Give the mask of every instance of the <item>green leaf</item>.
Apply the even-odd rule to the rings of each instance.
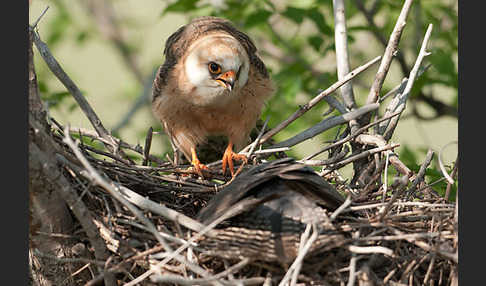
[[[170,12],[186,12],[197,9],[196,4],[199,0],[180,0],[168,5],[163,11],[161,15],[162,16]]]
[[[322,37],[318,36],[311,36],[307,39],[309,43],[312,46],[316,52],[319,52],[320,48],[324,41]]]
[[[302,23],[303,20],[306,15],[306,11],[305,9],[297,8],[289,6],[282,14],[282,15],[298,24]]]
[[[66,91],[62,91],[60,92],[55,92],[48,94],[42,96],[42,99],[47,102],[50,106],[50,107],[54,107],[58,105],[65,100],[65,99],[70,97],[70,93]]]
[[[265,23],[272,14],[273,13],[264,9],[260,9],[251,14],[247,16],[245,23],[245,27],[248,28],[253,27],[260,24]]]
[[[307,10],[307,15],[314,23],[321,33],[325,34],[326,35],[332,35],[333,33],[333,29],[327,24],[323,15],[316,8],[312,8],[312,9]]]

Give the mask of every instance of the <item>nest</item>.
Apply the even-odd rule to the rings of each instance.
[[[51,186],[67,204],[74,215],[74,229],[71,235],[59,235],[60,239],[73,241],[73,245],[62,257],[41,253],[31,244],[31,270],[55,276],[59,268],[70,274],[58,281],[58,285],[164,285],[402,285],[457,285],[458,241],[457,200],[454,204],[443,198],[424,180],[425,172],[432,159],[431,151],[417,173],[410,170],[392,150],[400,145],[389,143],[414,81],[426,69],[420,69],[422,59],[427,56],[426,45],[432,29],[430,25],[416,61],[408,79],[379,99],[381,84],[373,84],[368,104],[350,111],[338,100],[329,95],[355,76],[380,60],[380,56],[359,67],[319,94],[280,124],[267,132],[263,126],[252,143],[243,150],[249,158],[248,164],[239,165],[235,177],[224,176],[218,161],[208,164],[210,171],[202,179],[185,166],[168,159],[164,161],[150,154],[151,129],[144,147],[131,145],[109,134],[75,85],[66,75],[33,28],[29,28],[30,36],[53,73],[63,82],[88,117],[96,131],[68,128],[51,119],[52,124],[44,126],[32,58],[30,49],[29,103],[31,115],[29,119],[29,169],[33,175],[39,170],[48,180],[30,177],[31,197],[35,195],[34,191],[47,192],[45,186]],[[331,107],[339,111],[342,115],[329,117],[289,139],[263,149],[257,148],[322,100],[326,100]],[[349,125],[338,138],[320,151],[301,160],[286,158],[285,150],[328,129],[343,124]],[[376,80],[383,82],[405,22],[400,18],[390,40],[390,49],[386,49]],[[377,110],[387,96],[393,96],[383,116],[371,122],[369,112]],[[337,170],[352,163],[355,176],[351,182],[342,179]],[[389,162],[399,175],[391,185],[386,181]],[[316,154],[331,151],[327,160],[313,160]],[[364,120],[359,129],[353,130],[352,121]],[[36,226],[31,224],[31,234],[38,235]],[[319,166],[320,172],[312,171],[307,166]],[[379,132],[367,133],[372,126]],[[42,263],[41,258],[55,263]],[[349,144],[353,150],[349,156]]]
[[[417,175],[408,189],[408,178],[397,178],[388,191],[394,195],[383,195],[383,189],[373,188],[364,195],[355,192],[344,182],[335,179],[332,185],[344,196],[339,206],[331,208],[315,206],[309,210],[312,217],[323,215],[326,219],[303,224],[287,232],[282,229],[281,236],[290,256],[286,261],[275,254],[276,230],[256,227],[258,218],[254,217],[255,209],[244,209],[230,219],[223,219],[207,228],[198,215],[217,194],[237,183],[237,178],[272,160],[254,154],[248,165],[239,167],[239,174],[233,179],[215,170],[210,179],[199,178],[184,165],[175,166],[169,161],[160,161],[156,164],[149,164],[151,159],[144,160],[142,149],[119,141],[122,150],[137,150],[141,161],[145,161],[146,165],[125,163],[122,157],[115,160],[114,155],[92,145],[77,143],[59,126],[52,129],[53,136],[64,149],[63,173],[70,181],[72,188],[97,222],[101,237],[112,257],[104,272],[93,278],[90,283],[102,280],[106,271],[114,272],[120,285],[213,285],[276,285],[282,281],[303,283],[307,285],[342,285],[355,279],[364,285],[450,285],[457,275],[457,219],[456,206],[443,199],[430,187],[424,184]],[[93,133],[77,130],[67,131],[85,141],[96,139]],[[87,242],[82,226],[78,224],[78,242]],[[257,192],[265,187],[259,183],[252,187]],[[87,168],[79,158],[85,158],[91,169]],[[140,211],[136,214],[128,205],[135,206]],[[282,214],[281,220],[291,218]],[[245,185],[242,189],[251,189]]]

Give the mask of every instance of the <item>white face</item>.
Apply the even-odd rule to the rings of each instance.
[[[191,93],[191,100],[194,104],[201,105],[213,104],[217,102],[223,103],[229,100],[233,100],[243,86],[248,82],[249,60],[245,50],[236,39],[226,35],[211,35],[202,38],[191,45],[189,49],[189,54],[185,62],[185,70],[186,76],[192,86],[196,87],[195,91]],[[233,88],[230,90],[223,85],[216,79],[218,76],[231,71],[236,75]],[[220,68],[220,73],[211,73],[209,66],[210,63],[216,63]]]

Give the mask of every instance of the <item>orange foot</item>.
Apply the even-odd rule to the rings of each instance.
[[[191,163],[195,172],[200,176],[204,178],[204,176],[202,172],[202,170],[209,170],[209,168],[200,162],[197,156],[195,148],[191,148],[192,159]]]
[[[222,160],[222,166],[223,174],[225,174],[226,170],[226,166],[228,166],[231,173],[232,177],[234,177],[234,169],[233,160],[237,160],[244,161],[246,164],[248,161],[247,157],[244,155],[238,154],[233,152],[233,145],[231,141],[230,141],[224,153]]]

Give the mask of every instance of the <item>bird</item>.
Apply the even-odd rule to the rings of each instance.
[[[249,135],[259,118],[267,100],[274,94],[275,88],[265,64],[257,54],[257,48],[249,36],[235,27],[231,21],[219,17],[203,16],[194,19],[171,34],[166,41],[164,50],[165,60],[158,70],[152,86],[152,113],[162,124],[165,131],[168,135],[174,149],[180,150],[191,164],[196,173],[203,177],[202,170],[210,169],[199,160],[196,148],[205,143],[210,136],[224,136],[228,142],[222,158],[222,169],[224,175],[227,167],[234,178],[234,160],[247,162],[247,156],[236,153],[249,143]]]
[[[217,220],[221,221],[214,230],[216,234],[210,237],[206,237],[198,244],[204,249],[207,255],[228,258],[237,257],[244,258],[248,257],[269,262],[276,261],[290,263],[296,256],[299,250],[300,237],[308,224],[316,224],[319,229],[319,236],[311,248],[311,253],[321,253],[338,246],[347,240],[332,224],[328,215],[330,211],[334,211],[345,202],[344,197],[330,184],[309,167],[297,162],[291,157],[286,158],[273,160],[245,168],[232,182],[210,199],[206,206],[198,212],[196,219],[206,225],[212,224]]]

